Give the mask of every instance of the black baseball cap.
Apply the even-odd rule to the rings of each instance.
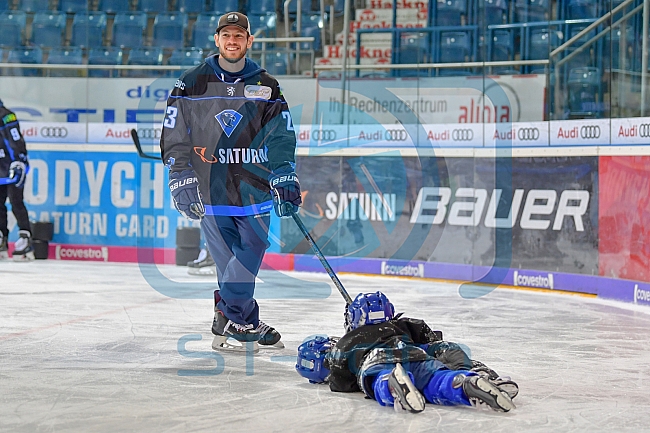
[[[219,33],[221,29],[227,26],[237,26],[247,31],[249,35],[251,34],[250,23],[246,15],[238,12],[228,12],[222,16],[219,20],[215,33]]]

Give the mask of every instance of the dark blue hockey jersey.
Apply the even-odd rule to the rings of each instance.
[[[19,121],[14,113],[8,109],[0,102],[0,184],[3,183],[2,179],[7,180],[9,169],[12,162],[17,161],[27,162],[27,153],[26,144],[20,131]]]
[[[276,169],[292,167],[295,163],[296,138],[288,106],[276,79],[250,59],[246,59],[244,70],[236,74],[225,72],[218,64],[218,54],[207,58],[205,62],[185,72],[177,81],[168,99],[160,144],[163,161],[174,173],[193,168],[199,181],[199,189],[208,215],[229,215],[238,216],[268,213],[272,207],[268,178],[270,173]]]

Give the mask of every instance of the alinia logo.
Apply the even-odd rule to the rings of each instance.
[[[650,291],[641,289],[640,290],[637,283],[634,288],[634,301],[635,305],[639,301],[646,303],[650,302]]]
[[[516,286],[533,287],[553,289],[554,285],[553,274],[549,274],[527,275],[521,275],[516,269],[513,274],[513,285]]]

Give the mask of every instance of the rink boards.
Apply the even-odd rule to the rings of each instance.
[[[304,196],[302,218],[326,253],[337,270],[421,278],[435,278],[589,293],[639,303],[649,303],[649,270],[647,191],[650,180],[650,156],[642,155],[644,147],[595,147],[514,150],[505,158],[495,150],[453,149],[424,152],[410,149],[341,149],[314,155],[312,149],[299,149],[297,161]],[[50,259],[174,263],[175,227],[191,224],[176,213],[166,187],[166,169],[159,163],[138,158],[130,146],[31,144],[30,148],[31,168],[24,193],[32,220],[54,222],[54,238],[50,246]],[[291,220],[273,218],[266,266],[274,269],[321,271],[320,264],[309,253],[309,247]],[[15,219],[9,221],[15,237]]]

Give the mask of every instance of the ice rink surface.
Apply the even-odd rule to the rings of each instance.
[[[294,371],[296,348],[310,334],[342,335],[344,302],[326,274],[260,272],[261,318],[282,332],[285,350],[264,349],[254,358],[211,351],[212,301],[208,290],[191,290],[199,281],[204,288],[212,277],[189,277],[184,267],[160,266],[163,275],[188,286],[184,299],[165,296],[146,282],[138,265],[56,261],[52,260],[16,264],[6,261],[0,263],[0,431],[5,432],[304,432],[419,432],[432,431],[477,432],[628,432],[650,431],[650,309],[577,296],[500,288],[474,300],[460,297],[458,285],[419,280],[343,275],[339,276],[351,295],[382,289],[401,312],[426,320],[433,328],[443,330],[446,339],[469,346],[473,357],[515,380],[520,387],[516,410],[506,414],[463,407],[428,406],[421,414],[397,413],[357,394],[332,393],[327,386],[310,384]],[[329,285],[332,291],[323,299],[272,299],[274,291],[292,293],[322,292]]]

